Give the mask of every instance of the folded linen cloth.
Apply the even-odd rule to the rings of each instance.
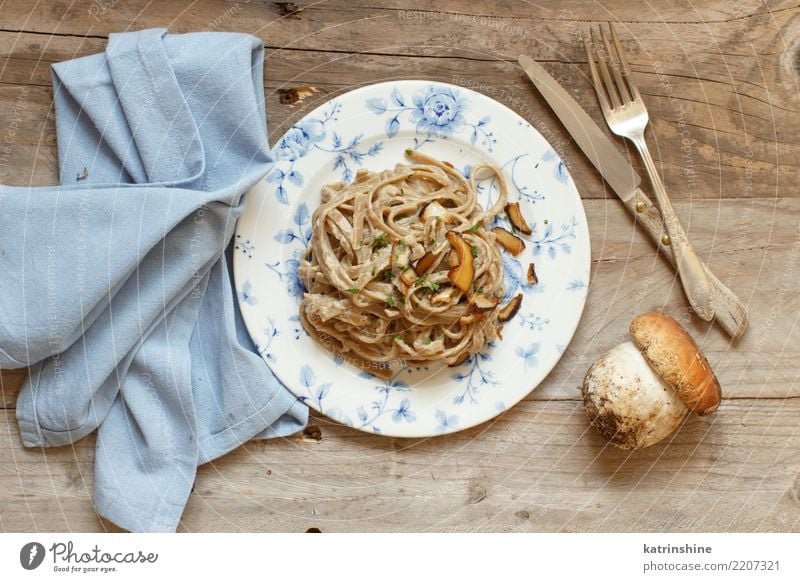
[[[308,409],[277,381],[255,350],[244,327],[232,285],[230,244],[236,220],[244,206],[244,193],[268,172],[272,159],[268,148],[263,88],[263,46],[257,38],[235,33],[197,33],[174,35],[157,29],[110,35],[107,52],[53,65],[53,74],[61,186],[48,187],[0,187],[0,368],[29,366],[29,375],[16,407],[22,442],[27,446],[57,446],[72,443],[97,429],[94,500],[98,513],[131,531],[175,531],[193,485],[197,466],[226,453],[249,439],[285,436],[305,426]]]

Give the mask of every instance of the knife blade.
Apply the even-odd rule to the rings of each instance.
[[[519,55],[518,62],[580,148],[648,234],[665,257],[674,265],[674,257],[669,246],[665,244],[662,219],[658,210],[639,187],[641,180],[638,174],[612,142],[583,109],[551,75],[539,64],[525,55]],[[733,339],[741,337],[748,325],[749,318],[747,306],[704,265],[711,284],[716,310],[714,318]]]
[[[539,63],[524,55],[520,55],[518,61],[524,70],[580,148],[611,187],[625,203],[632,198],[641,181],[640,177],[627,160],[583,109],[567,92]]]

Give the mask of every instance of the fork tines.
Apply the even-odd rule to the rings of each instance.
[[[630,70],[622,47],[618,37],[612,25],[608,23],[609,32],[613,43],[613,47],[603,27],[599,26],[599,40],[596,31],[591,28],[591,41],[584,39],[587,60],[592,77],[592,81],[602,108],[606,109],[616,109],[630,103],[641,99],[637,86],[629,74]]]

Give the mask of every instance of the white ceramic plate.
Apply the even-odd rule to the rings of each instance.
[[[363,87],[336,98],[314,110],[290,129],[273,149],[277,162],[267,177],[248,194],[247,206],[237,226],[234,266],[235,282],[245,323],[263,358],[282,382],[305,403],[334,420],[365,431],[400,437],[422,437],[459,431],[490,419],[514,405],[539,384],[560,358],[575,331],[585,304],[590,268],[590,248],[586,219],[580,197],[562,161],[542,136],[514,111],[481,94],[451,85],[421,81],[399,81]],[[465,174],[479,161],[490,161],[502,169],[510,186],[509,200],[518,200],[533,230],[524,253],[515,259],[503,251],[507,297],[524,292],[521,311],[503,327],[503,340],[482,350],[459,367],[436,366],[398,371],[388,382],[350,366],[321,347],[301,327],[297,313],[303,290],[297,275],[298,260],[311,235],[310,215],[320,202],[320,188],[328,182],[351,181],[357,169],[383,170],[403,161],[405,148],[413,148],[452,163]],[[530,287],[525,274],[529,263],[534,262],[539,284]],[[497,188],[490,178],[480,183],[483,200]]]

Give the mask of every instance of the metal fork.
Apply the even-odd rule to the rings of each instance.
[[[591,33],[591,43],[584,39],[585,49],[594,87],[603,113],[609,128],[617,135],[629,139],[637,148],[648,172],[664,223],[683,288],[691,306],[698,316],[707,321],[713,318],[715,310],[710,283],[703,265],[686,236],[674,211],[644,138],[644,132],[649,120],[648,112],[630,72],[624,52],[614,29],[609,22],[609,28],[614,46],[613,50],[605,31],[600,27],[601,47],[593,29]]]

